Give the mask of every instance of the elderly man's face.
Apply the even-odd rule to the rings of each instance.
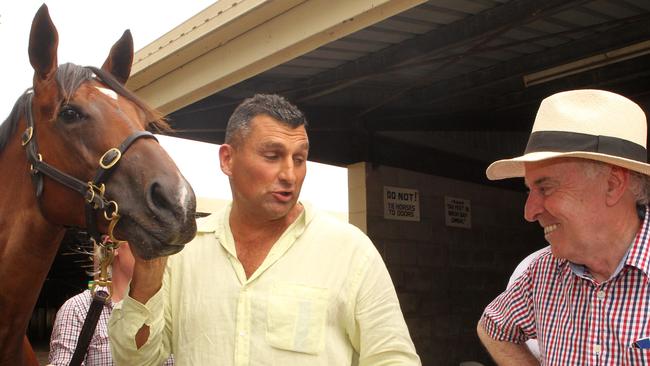
[[[252,119],[250,132],[236,149],[231,149],[231,157],[226,162],[228,175],[229,175],[235,203],[248,214],[258,219],[267,220],[276,220],[284,217],[295,207],[306,173],[306,168],[309,146],[307,134],[304,126],[292,128],[266,115],[258,115]]]
[[[565,258],[578,263],[594,249],[594,243],[598,242],[599,227],[606,224],[603,219],[601,214],[606,207],[607,175],[604,171],[596,171],[592,174],[586,174],[585,163],[578,159],[553,159],[546,161],[526,164],[525,183],[530,190],[525,207],[525,217],[529,222],[537,221],[544,228],[545,238],[551,245],[553,254],[559,258]]]

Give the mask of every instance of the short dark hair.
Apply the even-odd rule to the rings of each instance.
[[[245,99],[235,110],[229,119],[226,129],[225,143],[235,146],[243,140],[250,131],[250,123],[253,118],[259,115],[267,115],[280,122],[293,128],[301,126],[307,127],[307,121],[303,113],[295,106],[282,96],[274,94],[255,94],[253,97]]]

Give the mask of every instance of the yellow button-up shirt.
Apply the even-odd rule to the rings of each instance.
[[[230,208],[198,221],[198,236],[181,252],[169,258],[161,289],[144,305],[129,297],[116,305],[110,320],[109,331],[114,362],[118,365],[160,365],[170,352],[174,354],[176,365],[357,365],[420,365],[419,360],[402,315],[394,288],[384,263],[371,241],[356,228],[306,206],[304,211],[276,242],[259,268],[248,279],[237,257],[234,240],[228,224]],[[135,345],[135,334],[144,323],[151,327],[148,342],[138,350]]]

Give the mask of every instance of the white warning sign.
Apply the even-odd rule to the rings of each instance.
[[[417,221],[420,221],[420,199],[418,190],[386,186],[384,186],[384,218],[392,220]]]
[[[445,196],[445,221],[447,226],[466,228],[471,228],[471,201],[466,199],[457,198]]]

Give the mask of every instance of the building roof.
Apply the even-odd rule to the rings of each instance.
[[[179,137],[222,143],[227,117],[241,99],[259,92],[282,93],[307,112],[310,122],[311,160],[342,165],[363,161],[394,166],[483,183],[485,166],[496,159],[521,153],[541,99],[557,91],[579,88],[600,88],[619,92],[638,102],[647,111],[650,104],[650,3],[643,0],[543,0],[318,1],[220,1],[137,53],[131,88],[169,114]]]

